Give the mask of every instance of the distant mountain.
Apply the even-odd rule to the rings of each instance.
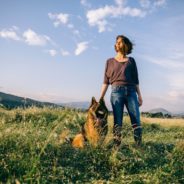
[[[148,111],[148,112],[153,114],[161,112],[163,115],[167,114],[171,115],[171,112],[170,112],[163,108],[154,108],[156,109],[152,109]]]
[[[59,106],[53,103],[46,102],[42,102],[28,98],[25,98],[17,96],[14,95],[1,92],[0,93],[0,106],[10,109],[20,107],[24,107],[35,106],[39,107],[50,106]]]
[[[61,105],[65,107],[73,108],[78,109],[87,110],[89,108],[90,104],[90,102],[70,102],[68,103],[59,103],[59,105]]]
[[[175,117],[180,118],[184,118],[184,112],[179,112],[177,113],[173,113],[172,116]]]
[[[149,113],[151,116],[152,117],[154,117],[155,114],[159,115],[157,114],[162,113],[164,117],[168,117],[179,118],[184,118],[184,112],[180,112],[176,113],[178,112],[172,113],[167,110],[163,108],[154,108],[156,109],[152,109],[146,112],[143,112],[143,114]]]

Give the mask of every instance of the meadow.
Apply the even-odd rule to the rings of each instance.
[[[143,129],[143,142],[142,146],[138,147],[134,144],[131,125],[128,117],[124,117],[124,125],[122,131],[123,136],[121,145],[118,149],[111,146],[112,138],[112,115],[108,119],[109,130],[105,143],[94,148],[87,144],[84,149],[74,149],[65,139],[69,137],[73,137],[76,133],[80,132],[81,125],[85,123],[87,113],[65,108],[41,108],[31,107],[33,108],[7,110],[0,107],[0,183],[36,183],[40,184],[49,183],[92,183],[90,184],[133,183],[137,184],[146,183],[184,183],[184,119],[167,119],[149,118],[141,117]]]

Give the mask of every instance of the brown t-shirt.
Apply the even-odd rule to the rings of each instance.
[[[129,58],[127,62],[118,62],[115,58],[111,58],[107,60],[106,65],[104,77],[104,84],[110,84],[114,86],[134,86],[138,84],[139,84],[137,67],[134,58],[130,57]]]

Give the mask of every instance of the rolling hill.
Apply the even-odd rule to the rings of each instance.
[[[163,108],[154,108],[156,109],[152,109],[147,112],[154,114],[155,113],[159,113],[160,112],[165,115],[166,114],[172,115],[170,114],[172,113]]]
[[[42,102],[28,98],[21,97],[10,94],[5,93],[1,92],[0,93],[0,106],[9,109],[20,107],[26,107],[35,106],[40,107],[49,106],[56,107],[58,106],[59,108],[59,105],[53,103],[47,102]]]
[[[62,106],[76,109],[87,110],[89,108],[90,104],[90,102],[71,102],[67,103],[59,103],[59,105],[63,105]]]

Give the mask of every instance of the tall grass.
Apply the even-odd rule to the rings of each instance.
[[[174,118],[173,119],[171,118],[172,119],[166,118],[155,118],[141,117],[141,121],[146,123],[148,124],[152,124],[152,123],[161,125],[162,126],[167,128],[168,127],[184,127],[184,119]]]
[[[137,148],[133,140],[133,132],[128,117],[124,118],[122,144],[118,149],[111,147],[112,135],[112,116],[108,118],[109,126],[109,130],[105,144],[94,148],[87,143],[84,149],[73,149],[69,142],[64,141],[66,137],[72,137],[81,130],[81,125],[85,123],[86,117],[86,113],[79,112],[74,110],[54,108],[37,108],[35,107],[26,109],[17,109],[9,111],[0,108],[0,183],[91,183],[167,183],[184,183],[184,126],[162,126],[161,120],[150,119],[150,121],[143,119],[143,145]]]

